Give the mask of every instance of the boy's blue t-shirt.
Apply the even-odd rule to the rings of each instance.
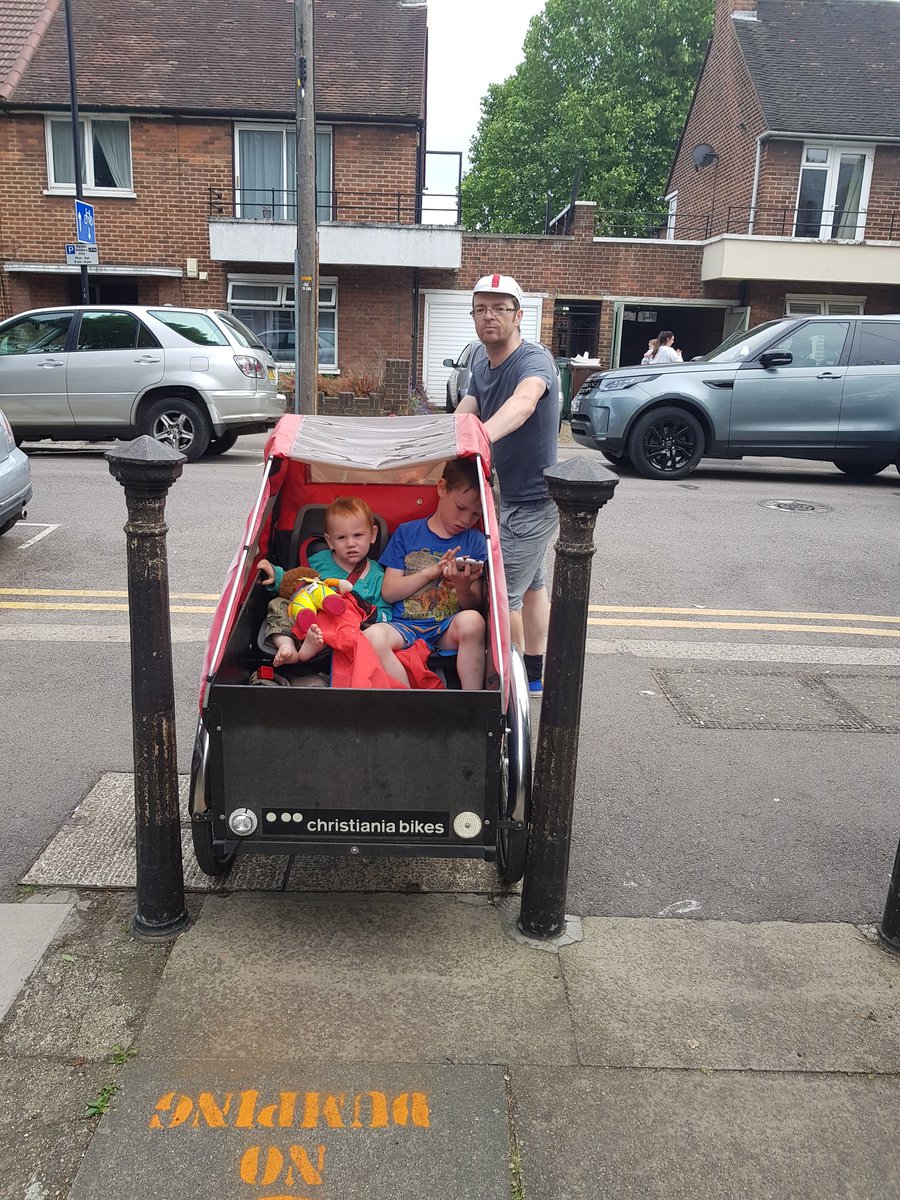
[[[373,559],[369,559],[369,566],[364,576],[353,583],[353,589],[362,599],[376,606],[378,621],[387,621],[391,619],[392,606],[382,598],[382,587],[384,571],[381,565]],[[318,572],[321,578],[348,579],[349,572],[338,566],[330,550],[323,549],[309,555],[309,564],[312,569]]]
[[[482,561],[487,560],[487,544],[483,533],[476,529],[469,529],[451,538],[442,539],[429,528],[427,518],[404,523],[397,527],[380,559],[382,567],[401,570],[408,576],[440,560],[444,553],[459,546],[458,557],[469,557]],[[416,620],[433,619],[442,620],[454,615],[459,609],[456,593],[452,585],[442,578],[425,585],[407,599],[393,603],[393,620]]]

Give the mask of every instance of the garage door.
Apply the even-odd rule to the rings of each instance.
[[[444,357],[456,359],[466,344],[476,338],[474,324],[469,314],[471,307],[471,292],[425,292],[424,335],[423,345],[424,367],[424,384],[431,402],[443,408],[449,371],[442,365]],[[542,298],[525,296],[523,300],[522,335],[528,341],[539,341],[542,307]]]

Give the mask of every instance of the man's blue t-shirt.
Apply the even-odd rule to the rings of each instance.
[[[438,561],[447,551],[459,546],[458,557],[469,557],[484,562],[487,558],[487,544],[483,533],[476,529],[469,529],[451,538],[442,539],[430,529],[427,518],[403,523],[396,529],[380,559],[382,567],[401,570],[408,576]],[[394,603],[392,620],[445,619],[455,614],[459,609],[456,593],[452,585],[442,578],[425,585],[408,598]]]
[[[498,367],[492,368],[484,346],[475,349],[471,362],[471,375],[467,391],[477,400],[479,417],[484,423],[497,412],[524,378],[537,377],[544,381],[547,389],[531,415],[519,428],[492,444],[492,459],[497,471],[501,501],[505,504],[517,504],[550,499],[542,471],[557,462],[559,415],[559,378],[554,359],[543,346],[523,341]]]

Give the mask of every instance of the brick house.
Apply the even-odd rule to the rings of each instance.
[[[229,308],[258,330],[280,361],[293,361],[294,149],[293,5],[237,0],[138,0],[124,7],[80,0],[73,6],[86,198],[94,204],[101,265],[89,275],[92,303],[171,303]],[[423,225],[427,12],[421,0],[315,0],[317,206],[320,248],[319,363],[321,371],[377,372],[386,358],[417,359],[419,272],[460,266],[460,229]],[[74,240],[74,181],[64,12],[60,0],[0,0],[0,318],[30,307],[80,301],[79,269],[65,267],[64,244]]]
[[[541,309],[536,324],[545,343],[562,355],[586,351],[607,366],[638,362],[650,335],[662,328],[674,329],[686,358],[707,351],[734,329],[792,313],[900,312],[900,4],[890,0],[717,0],[713,31],[688,116],[673,161],[663,204],[655,213],[604,213],[583,202],[559,215],[549,236],[509,237],[464,234],[461,269],[441,281],[447,293],[468,287],[487,270],[511,271]],[[426,383],[439,378],[436,362],[425,362]],[[470,335],[460,324],[455,337],[461,347]]]

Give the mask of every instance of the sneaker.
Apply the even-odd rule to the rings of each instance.
[[[533,697],[541,697],[543,693],[543,685],[542,680],[538,679],[539,680],[530,680],[528,686],[530,695]]]

